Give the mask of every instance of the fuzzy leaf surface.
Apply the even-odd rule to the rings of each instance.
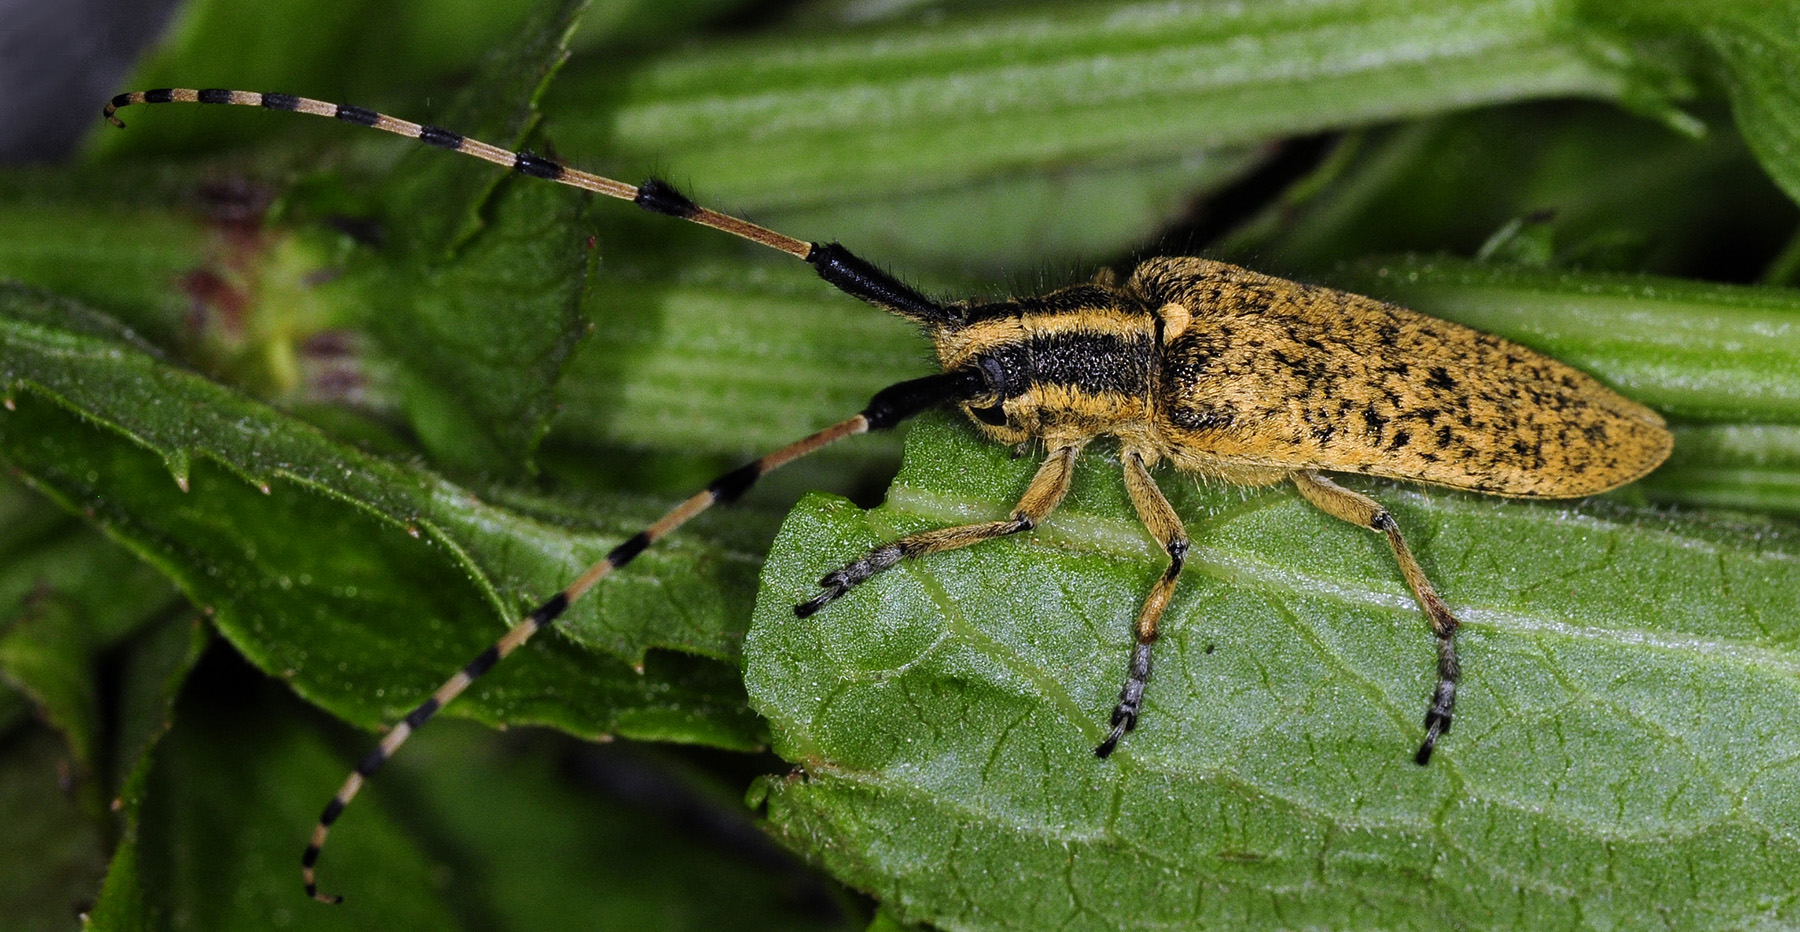
[[[1679,928],[1735,928],[1753,920],[1794,921],[1791,878],[1800,866],[1800,742],[1787,724],[1800,712],[1800,539],[1786,526],[1680,519],[1603,500],[1525,504],[1346,478],[1388,506],[1464,626],[1458,640],[1465,668],[1455,729],[1428,768],[1411,763],[1433,677],[1433,639],[1380,538],[1315,511],[1287,486],[1247,493],[1164,472],[1161,479],[1195,543],[1159,639],[1145,717],[1110,760],[1093,757],[1123,677],[1138,606],[1166,560],[1138,524],[1104,449],[1086,456],[1066,506],[1031,535],[912,562],[874,579],[808,620],[792,613],[821,574],[904,532],[1005,516],[1034,469],[946,420],[916,427],[887,505],[869,512],[816,496],[795,511],[770,557],[746,657],[749,692],[797,773],[758,787],[776,833],[905,920],[954,929],[1294,928],[1581,928],[1609,903],[1628,926],[1651,911]]]

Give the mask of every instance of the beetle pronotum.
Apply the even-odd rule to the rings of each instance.
[[[1256,487],[1290,480],[1305,499],[1329,514],[1383,535],[1437,639],[1437,672],[1415,761],[1424,766],[1451,723],[1460,671],[1453,640],[1458,623],[1410,552],[1391,514],[1372,498],[1333,483],[1324,472],[1363,474],[1520,498],[1569,498],[1606,491],[1641,477],[1667,458],[1673,441],[1660,416],[1570,367],[1506,340],[1358,295],[1305,285],[1198,258],[1150,258],[1120,284],[1111,274],[1042,295],[994,302],[941,302],[928,298],[834,243],[809,243],[700,206],[658,179],[636,186],[365,109],[284,94],[224,90],[163,89],[117,95],[103,110],[120,127],[115,110],[138,103],[197,102],[297,111],[379,129],[726,232],[805,260],[829,285],[923,326],[935,345],[942,372],[881,389],[861,413],[721,476],[606,555],[455,674],[393,728],[355,768],[322,813],[302,858],[306,892],[319,900],[314,866],[332,825],[368,778],[430,717],[609,574],[707,507],[738,498],[765,473],[841,439],[890,426],[931,407],[955,404],[990,440],[1015,446],[1040,441],[1049,452],[1008,519],[907,534],[822,577],[818,594],[795,608],[803,619],[896,563],[1032,529],[1053,513],[1068,491],[1075,461],[1086,444],[1103,436],[1117,439],[1128,497],[1169,560],[1139,611],[1125,681],[1096,755],[1106,758],[1138,721],[1151,671],[1152,647],[1190,545],[1181,521],[1150,475],[1158,463],[1231,483]]]

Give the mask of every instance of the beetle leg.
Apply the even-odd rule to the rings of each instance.
[[[1008,519],[977,524],[943,528],[912,534],[873,549],[863,557],[822,577],[818,583],[824,590],[813,598],[796,606],[796,615],[803,618],[813,614],[851,589],[903,560],[960,548],[1033,528],[1043,520],[1061,503],[1069,488],[1074,463],[1082,445],[1074,444],[1054,449],[1041,466]]]
[[[1140,612],[1135,629],[1137,639],[1130,659],[1126,681],[1111,717],[1109,734],[1095,750],[1096,755],[1103,758],[1110,755],[1121,738],[1135,727],[1150,671],[1152,646],[1158,635],[1158,624],[1168,605],[1189,548],[1186,532],[1178,516],[1152,479],[1141,456],[1136,451],[1128,451],[1122,456],[1126,489],[1142,521],[1167,552],[1170,562],[1151,590]]]
[[[1438,639],[1438,682],[1425,721],[1426,735],[1415,757],[1415,762],[1422,766],[1428,763],[1438,738],[1450,730],[1460,668],[1453,641],[1459,622],[1439,596],[1405,543],[1391,514],[1374,499],[1340,486],[1315,471],[1303,470],[1292,473],[1292,481],[1307,500],[1325,512],[1348,522],[1385,534],[1405,579],[1428,618]]]

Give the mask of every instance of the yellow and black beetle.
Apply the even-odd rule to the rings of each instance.
[[[699,206],[663,181],[635,186],[362,108],[282,94],[226,90],[162,89],[118,95],[103,112],[117,126],[116,109],[139,103],[199,102],[302,112],[383,130],[730,233],[806,260],[828,284],[921,325],[936,346],[942,372],[881,389],[863,412],[720,477],[609,553],[455,674],[393,728],[357,766],[323,812],[302,858],[307,893],[319,899],[314,866],[330,828],[370,775],[424,722],[605,576],[712,504],[738,498],[766,472],[843,438],[888,427],[931,407],[958,405],[987,438],[1006,444],[1043,443],[1048,455],[1008,519],[916,533],[881,546],[819,580],[822,592],[795,609],[804,618],[897,562],[1033,529],[1063,501],[1080,451],[1096,437],[1117,438],[1130,500],[1170,560],[1141,609],[1124,685],[1097,755],[1106,758],[1138,721],[1157,632],[1189,548],[1185,530],[1149,472],[1159,463],[1229,483],[1258,486],[1291,480],[1305,499],[1331,515],[1383,534],[1438,639],[1437,676],[1416,761],[1423,766],[1451,725],[1459,668],[1453,641],[1457,623],[1410,552],[1391,514],[1372,498],[1332,483],[1325,472],[1357,473],[1521,498],[1571,498],[1606,491],[1641,477],[1666,459],[1673,441],[1660,416],[1568,366],[1500,338],[1362,296],[1287,281],[1201,258],[1145,260],[1122,283],[1109,274],[1040,296],[985,303],[944,303],[928,298],[836,244],[809,243]]]

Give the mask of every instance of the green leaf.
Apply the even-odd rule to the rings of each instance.
[[[13,621],[0,641],[0,675],[31,698],[42,717],[62,734],[71,753],[70,769],[74,778],[85,779],[91,776],[96,765],[99,722],[99,697],[90,676],[91,655],[82,618],[66,605],[50,604],[44,600]]]
[[[1659,38],[1674,35],[1700,46],[1710,54],[1711,69],[1728,92],[1737,125],[1771,177],[1794,199],[1800,200],[1800,5],[1760,0],[1722,0],[1706,3],[1686,3],[1679,0],[1632,0],[1626,3],[1582,3],[1584,19],[1630,32],[1648,33]]]
[[[493,223],[448,264],[408,265],[378,273],[370,284],[367,327],[383,345],[365,363],[397,362],[398,394],[421,443],[447,469],[505,475],[526,472],[556,410],[556,385],[587,324],[579,310],[592,260],[578,200],[547,186],[511,184],[495,204]]]
[[[1044,4],[842,29],[807,29],[674,51],[630,70],[611,57],[576,63],[546,104],[562,144],[578,151],[605,150],[629,177],[649,166],[682,184],[691,179],[702,199],[814,236],[884,246],[882,254],[960,271],[1017,269],[1020,259],[1065,264],[1124,251],[1181,214],[1184,201],[1239,179],[1265,156],[1251,147],[1264,140],[1496,102],[1550,96],[1666,98],[1665,80],[1627,51],[1601,55],[1553,11],[1503,0],[1398,4],[1371,2],[1216,3],[1154,8],[1128,3]]]
[[[345,773],[344,752],[299,725],[295,717],[278,714],[279,704],[218,690],[189,696],[177,710],[177,724],[155,752],[155,765],[145,785],[129,868],[141,891],[143,906],[133,909],[109,898],[96,926],[104,932],[135,927],[215,929],[258,928],[342,928],[347,920],[376,928],[455,928],[454,915],[437,885],[433,862],[380,799],[360,801],[355,820],[333,839],[333,853],[348,861],[381,865],[381,895],[365,895],[336,912],[301,895],[298,851],[321,805],[321,788],[333,786]]]
[[[113,535],[161,568],[199,604],[216,608],[219,628],[253,662],[344,717],[368,724],[391,719],[497,637],[505,625],[654,517],[656,507],[618,503],[596,533],[570,531],[489,504],[433,475],[364,455],[258,403],[163,363],[98,314],[15,287],[0,289],[0,388],[14,409],[0,414],[0,455],[52,494],[88,510]],[[757,742],[730,665],[739,637],[724,592],[748,591],[755,556],[690,536],[645,558],[646,570],[623,577],[571,613],[564,638],[541,641],[531,662],[511,664],[454,711],[487,720],[549,723],[584,735],[622,733],[745,747]],[[693,656],[646,652],[653,647],[675,648]]]
[[[1725,424],[1676,427],[1676,444],[1669,461],[1638,487],[1655,500],[1705,507],[1729,508],[1800,516],[1800,427],[1778,424]]]
[[[1034,267],[1080,267],[1133,246],[1149,231],[1183,222],[1195,201],[1241,180],[1266,158],[1266,150],[1232,147],[1191,153],[1179,158],[1116,166],[1017,169],[950,189],[938,189],[938,178],[916,179],[921,191],[887,197],[860,195],[814,205],[759,211],[757,215],[780,230],[825,232],[827,238],[855,244],[859,254],[892,257],[910,266],[960,270],[971,277],[981,274],[983,287],[1018,277],[1019,256],[1031,256]]]
[[[1286,486],[1248,493],[1165,472],[1160,479],[1195,542],[1162,631],[1144,719],[1110,760],[1093,757],[1125,671],[1137,608],[1165,560],[1134,517],[1106,449],[1085,456],[1067,505],[1032,534],[908,563],[869,582],[809,620],[792,617],[819,575],[904,532],[1006,515],[1036,464],[979,441],[968,427],[942,418],[915,427],[889,503],[869,513],[818,496],[801,503],[772,551],[746,656],[749,689],[796,774],[762,781],[757,792],[778,835],[906,920],[962,929],[1581,927],[1610,902],[1628,925],[1655,903],[1660,922],[1691,929],[1794,922],[1791,879],[1800,862],[1800,773],[1790,721],[1800,710],[1793,672],[1799,640],[1800,537],[1790,527],[1671,516],[1604,501],[1521,503],[1351,479],[1390,508],[1464,626],[1458,640],[1465,667],[1456,727],[1426,769],[1410,761],[1433,678],[1433,639],[1381,539],[1314,510]]]
[[[586,6],[585,0],[559,0],[537,5],[525,23],[501,45],[489,51],[470,81],[435,119],[461,133],[509,149],[519,148],[539,122],[538,100],[568,56],[568,41]],[[454,259],[460,247],[488,224],[484,216],[495,192],[510,176],[479,160],[447,157],[417,144],[402,151],[397,170],[382,182],[380,194],[384,214],[408,221],[398,230],[396,247],[410,258],[435,264]]]
[[[10,483],[0,494],[0,678],[29,697],[40,718],[61,733],[67,745],[72,783],[101,781],[107,760],[97,668],[101,652],[115,647],[147,622],[166,616],[179,596],[153,568],[37,496],[26,498],[24,489]]]
[[[166,621],[178,596],[152,568],[38,496],[25,497],[21,487],[9,482],[0,491],[0,667],[0,672],[30,695],[40,718],[61,736],[59,748],[44,728],[4,723],[9,750],[2,767],[7,826],[14,831],[5,850],[15,859],[0,870],[19,885],[0,884],[0,907],[14,928],[61,929],[93,903],[101,865],[110,879],[123,869],[117,854],[108,867],[102,855],[115,836],[115,818],[131,822],[132,774],[141,772],[155,739],[166,725],[175,686],[203,643],[204,631],[197,623],[156,624],[142,637],[131,636],[153,618]],[[171,634],[182,656],[170,658]],[[122,680],[109,672],[119,667],[127,671]]]
[[[1348,256],[1416,251],[1474,256],[1495,232],[1528,218],[1531,229],[1553,233],[1551,262],[1560,267],[1719,278],[1753,276],[1800,218],[1789,200],[1755,166],[1740,137],[1724,129],[1697,140],[1603,105],[1541,102],[1461,113],[1350,136],[1310,178],[1220,245],[1220,257],[1266,269],[1271,266],[1317,276]]]
[[[584,307],[598,334],[581,345],[561,388],[563,406],[553,438],[597,450],[658,450],[726,454],[735,459],[773,449],[860,410],[879,387],[917,376],[927,368],[930,348],[909,322],[858,305],[819,282],[807,269],[789,275],[749,258],[722,256],[716,237],[681,235],[696,231],[620,223],[602,227],[609,240],[649,242],[652,255],[613,248]],[[872,437],[823,454],[835,463],[897,459],[898,444],[886,437]],[[685,495],[717,474],[715,470],[662,487],[670,495]],[[672,269],[667,256],[680,255],[684,260]],[[783,513],[797,496],[779,499]]]
[[[140,847],[141,808],[155,764],[154,751],[171,726],[179,692],[210,638],[210,630],[196,618],[184,623],[166,624],[153,631],[129,657],[123,679],[116,740],[118,791],[113,806],[121,823],[116,844],[99,895],[87,917],[87,927],[110,932],[156,928],[139,866],[143,852]]]
[[[923,174],[947,189],[1003,169],[1087,161],[1125,163],[1505,100],[1571,95],[1613,98],[1650,77],[1572,42],[1556,10],[1507,0],[1403,3],[1356,1],[1267,4],[1208,3],[1155,7],[1123,3],[1053,4],[874,29],[800,32],[779,40],[718,44],[672,54],[630,77],[609,130],[616,147],[672,160],[668,174],[705,180],[712,194],[731,204],[768,206],[834,201],[903,188]]]
[[[1504,0],[1459,0],[1453,3],[1319,2],[1252,4],[1203,3],[1153,9],[1130,3],[980,5],[923,22],[903,17],[871,24],[867,8],[808,12],[805,29],[680,49],[635,67],[610,56],[577,63],[546,104],[565,146],[608,152],[628,178],[651,166],[717,203],[789,228],[881,247],[881,254],[958,270],[1015,268],[1022,255],[1058,265],[1131,249],[1147,230],[1177,218],[1179,201],[1229,184],[1261,160],[1248,146],[1273,138],[1464,110],[1483,104],[1549,98],[1601,98],[1654,117],[1690,140],[1706,127],[1686,110],[1719,73],[1755,77],[1756,87],[1728,78],[1740,117],[1777,132],[1793,107],[1781,55],[1784,17],[1795,15],[1787,4],[1558,4]],[[1652,174],[1737,149],[1736,140],[1702,146],[1664,166],[1625,147],[1655,131],[1642,123],[1574,158],[1615,147]],[[1540,122],[1490,148],[1552,164],[1567,151]],[[1637,192],[1628,209],[1653,213],[1666,202],[1641,195],[1648,178],[1614,173],[1578,192]],[[1426,186],[1448,183],[1467,162],[1492,159],[1478,153],[1422,166]],[[1767,171],[1783,179],[1785,151],[1752,128],[1752,144]],[[1516,165],[1479,176],[1461,198],[1516,184]],[[1456,204],[1404,190],[1421,209]],[[1718,64],[1754,54],[1767,61],[1751,69]],[[1678,149],[1675,134],[1661,133],[1655,147]],[[1705,198],[1675,200],[1681,209],[1704,209]],[[1666,230],[1677,237],[1693,228],[1670,222]],[[1723,186],[1728,193],[1747,182],[1741,174]],[[1093,218],[1075,228],[1058,218]],[[1005,207],[968,209],[987,199]]]
[[[106,866],[105,836],[80,796],[68,792],[67,746],[48,728],[29,726],[7,735],[7,753],[0,760],[0,818],[6,826],[6,844],[0,847],[0,905],[9,929],[21,932],[61,932],[70,928],[75,917],[89,904]]]
[[[298,854],[320,806],[347,768],[345,742],[324,740],[296,706],[215,654],[193,679],[172,730],[125,810],[143,815],[120,850],[89,927],[102,932],[136,928],[365,928],[531,930],[565,927],[571,917],[621,929],[842,929],[835,911],[815,901],[790,860],[758,837],[739,804],[679,764],[632,749],[586,747],[545,733],[504,735],[453,721],[421,732],[339,824],[319,863],[322,888],[347,897],[337,909],[314,903],[301,896]],[[695,896],[695,878],[703,878],[705,896]],[[129,880],[136,903],[121,897]]]
[[[1800,13],[1790,4],[1740,4],[1747,14],[1741,19],[1712,24],[1702,33],[1727,69],[1735,116],[1749,144],[1778,184],[1795,200],[1800,200],[1800,89]]]
[[[192,174],[139,164],[96,170],[11,169],[0,177],[0,277],[30,282],[54,293],[78,298],[121,316],[145,335],[163,345],[179,345],[196,296],[192,288],[183,288],[184,277],[202,266],[215,247],[203,218],[186,209],[198,199]]]
[[[579,308],[593,257],[577,196],[527,179],[512,179],[475,159],[451,158],[415,145],[379,186],[382,221],[395,229],[374,281],[368,284],[367,327],[398,366],[403,406],[423,445],[444,465],[467,472],[510,473],[528,471],[555,408],[554,388],[584,327]],[[514,150],[538,122],[536,100],[567,55],[567,41],[586,3],[580,0],[541,5],[511,40],[494,49],[443,118],[463,132]]]
[[[396,760],[398,779],[389,796],[401,793],[454,880],[452,899],[463,912],[491,918],[493,927],[524,932],[568,927],[573,916],[581,927],[629,930],[682,929],[787,930],[844,928],[839,912],[818,900],[791,857],[762,838],[741,803],[741,792],[729,792],[676,759],[630,744],[570,749],[561,741],[507,740],[460,726],[421,737],[421,747]],[[326,866],[346,886],[362,882],[386,890],[379,863],[337,859]]]
[[[892,913],[885,910],[879,910],[869,924],[866,932],[910,932],[918,927],[906,925],[894,917]]]
[[[273,6],[253,0],[189,0],[177,7],[173,21],[120,90],[166,87],[232,87],[249,90],[341,95],[347,102],[369,105],[374,97],[391,95],[398,82],[422,88],[471,69],[497,46],[514,38],[541,4],[470,4],[459,0],[332,0],[293,6]],[[104,155],[136,157],[215,151],[224,143],[305,134],[328,139],[337,130],[297,128],[287,119],[248,120],[195,112],[193,120],[146,134],[95,133],[93,149]],[[726,12],[735,4],[708,0],[610,0],[585,17],[577,40],[584,48],[643,41],[691,28],[697,21]]]

